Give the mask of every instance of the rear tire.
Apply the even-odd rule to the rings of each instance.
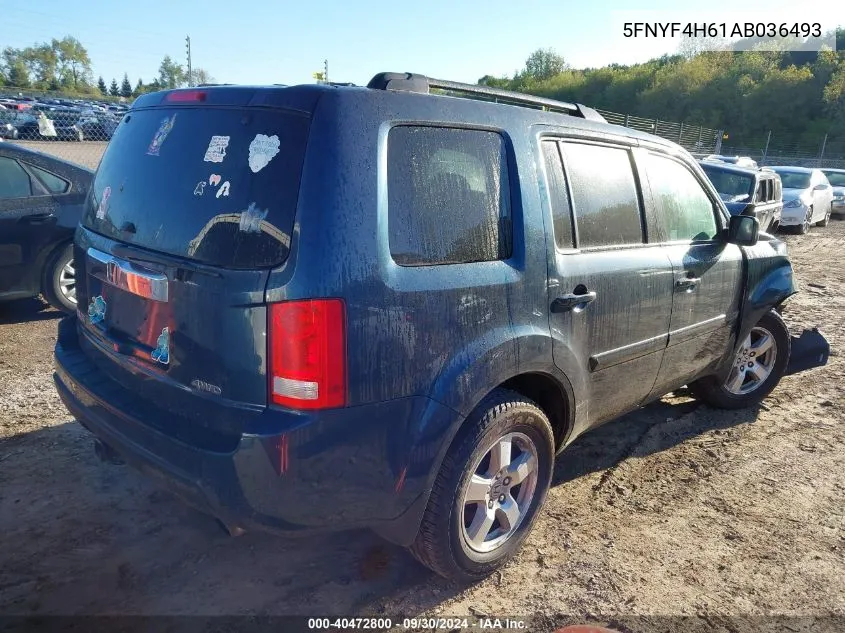
[[[448,451],[435,481],[419,531],[409,550],[421,563],[445,578],[462,583],[476,581],[492,573],[506,563],[516,552],[529,534],[550,485],[555,449],[553,433],[547,417],[535,403],[512,391],[499,388],[486,397],[469,417]],[[513,446],[520,452],[511,461]]]
[[[76,299],[75,269],[73,262],[73,247],[71,243],[58,248],[55,254],[49,259],[45,268],[42,284],[42,292],[45,298],[53,307],[70,314],[75,313],[77,308]]]
[[[737,351],[731,366],[731,371],[725,380],[719,380],[714,375],[697,380],[689,385],[690,390],[697,399],[715,408],[728,409],[737,409],[749,407],[757,404],[770,394],[785,373],[789,359],[791,341],[788,329],[782,318],[774,309],[763,316]],[[766,355],[772,352],[757,352],[764,343],[763,336],[769,336],[773,355],[770,362],[766,362]],[[733,379],[739,378],[737,368],[739,366],[743,377],[750,374],[747,378],[738,379],[739,390],[728,388]],[[754,377],[758,369],[765,372],[765,377],[754,385]],[[752,364],[754,369],[745,369]]]

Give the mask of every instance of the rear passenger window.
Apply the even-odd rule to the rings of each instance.
[[[673,241],[704,241],[714,239],[718,230],[714,214],[713,204],[698,181],[688,168],[672,159],[649,153],[645,159],[645,165],[658,217],[663,226],[667,240]]]
[[[17,198],[30,196],[32,192],[30,177],[17,161],[7,158],[0,158],[0,199],[7,198]]]
[[[542,145],[545,164],[545,170],[553,222],[554,235],[557,246],[562,249],[568,249],[574,246],[569,196],[567,190],[557,141],[544,141]]]
[[[63,179],[51,173],[29,164],[29,167],[47,188],[50,193],[57,194],[65,193],[69,187],[69,183]]]
[[[577,229],[578,247],[583,248],[642,243],[642,223],[637,191],[628,151],[624,149],[576,143],[562,142],[560,146],[564,156],[565,168],[570,180],[573,207]]]
[[[503,138],[496,132],[421,126],[399,126],[391,130],[388,139],[388,228],[391,255],[398,264],[408,266],[463,263],[505,259],[511,255],[511,220],[506,148]]]

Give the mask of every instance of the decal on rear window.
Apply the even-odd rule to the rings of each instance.
[[[230,136],[215,136],[217,135],[211,137],[209,144],[204,157],[204,161],[209,162],[222,163],[226,155],[226,150],[230,140]]]
[[[91,325],[96,325],[104,320],[107,304],[102,296],[97,296],[91,299],[88,309],[88,314]]]
[[[269,136],[262,134],[257,134],[249,145],[249,166],[255,174],[268,165],[271,160],[279,153],[280,143],[279,139],[277,135]]]
[[[261,230],[261,222],[268,216],[268,210],[262,210],[257,207],[255,203],[250,203],[249,208],[241,213],[239,225],[240,230],[247,233],[252,232],[259,233]]]
[[[102,197],[100,201],[96,215],[97,219],[104,219],[108,211],[108,207],[109,201],[111,194],[111,187],[107,186],[103,191]]]
[[[206,185],[205,181],[200,181],[196,186],[194,190],[194,195],[198,196],[202,196],[204,192],[204,189]]]
[[[213,186],[217,186],[221,181],[221,176],[217,174],[211,174],[208,180],[209,184]]]
[[[216,195],[216,198],[220,198],[222,196],[228,197],[229,195],[230,182],[226,180],[220,187]]]
[[[169,364],[169,327],[164,327],[157,340],[157,347],[152,351],[151,356],[152,359],[162,364]]]
[[[171,117],[163,119],[160,126],[157,131],[152,140],[147,151],[147,155],[158,156],[161,146],[172,129],[175,123],[176,114],[174,113]]]

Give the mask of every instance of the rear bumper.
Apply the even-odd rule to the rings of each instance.
[[[425,397],[413,397],[310,415],[266,409],[268,434],[245,434],[220,440],[163,410],[141,400],[101,371],[79,346],[74,316],[61,321],[55,351],[55,383],[63,403],[82,425],[134,467],[147,474],[192,505],[220,519],[226,526],[291,533],[371,527],[402,546],[410,544],[415,536],[444,447],[457,414]]]

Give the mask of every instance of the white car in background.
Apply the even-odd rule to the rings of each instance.
[[[781,176],[783,191],[783,208],[780,226],[786,228],[791,226],[797,228],[800,234],[806,234],[812,225],[826,226],[832,211],[833,195],[833,189],[824,173],[820,169],[788,166],[775,166],[770,168]]]
[[[821,171],[824,173],[833,188],[833,194],[832,213],[840,215],[845,215],[845,169],[822,169]]]

